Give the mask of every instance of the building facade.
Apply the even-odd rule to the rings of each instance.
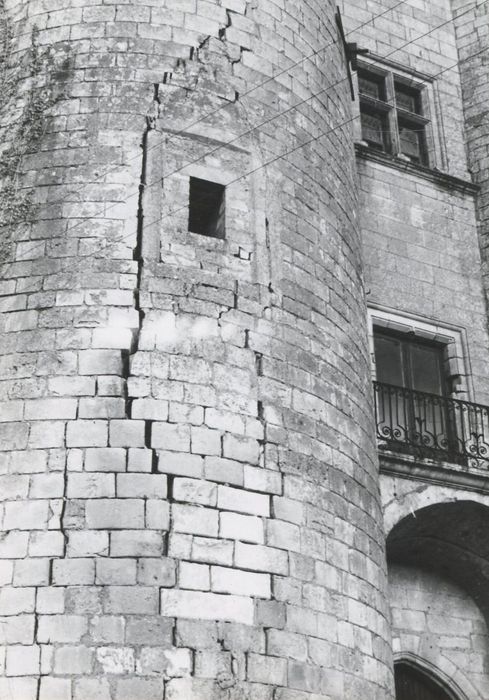
[[[353,0],[336,5],[329,0],[65,0],[4,0],[0,6],[1,42],[1,361],[0,697],[10,700],[437,700],[481,700],[489,697],[488,562],[489,369],[487,244],[489,209],[489,2]]]

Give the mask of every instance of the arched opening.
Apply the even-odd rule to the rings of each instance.
[[[387,552],[393,643],[398,660],[395,670],[397,700],[461,700],[489,698],[489,676],[487,672],[489,657],[489,541],[489,506],[469,500],[431,504],[413,511],[397,522],[387,537]]]
[[[387,556],[389,562],[412,565],[430,571],[435,571],[458,583],[474,600],[489,622],[489,541],[487,537],[489,530],[489,507],[472,501],[459,501],[450,503],[435,504],[420,509],[399,521],[387,537]]]
[[[441,683],[431,677],[417,666],[402,661],[395,664],[395,678],[396,700],[458,700],[453,693],[449,692],[443,687]]]

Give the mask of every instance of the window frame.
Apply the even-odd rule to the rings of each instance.
[[[436,118],[437,114],[433,81],[429,76],[408,70],[394,62],[377,60],[373,57],[363,57],[358,64],[358,69],[355,75],[356,85],[356,100],[359,117],[355,136],[356,142],[373,150],[412,164],[427,168],[446,167],[441,147],[440,133],[436,121],[442,121]],[[365,140],[362,133],[361,114],[367,110],[375,111],[379,114],[383,113],[387,115],[388,132],[384,140],[385,148],[381,149]],[[419,159],[402,152],[399,120],[420,132],[420,155]],[[385,86],[385,100],[378,100],[361,93],[359,79],[362,73],[383,79]],[[396,93],[396,85],[405,87],[416,95],[419,102],[417,111],[412,112],[397,104]]]
[[[380,305],[374,305],[370,304],[367,309],[372,377],[372,381],[377,381],[374,341],[374,330],[400,333],[406,335],[411,335],[418,340],[425,340],[443,346],[445,363],[444,374],[448,381],[447,396],[453,398],[474,402],[474,391],[467,337],[465,328],[431,322],[425,318],[401,313]]]

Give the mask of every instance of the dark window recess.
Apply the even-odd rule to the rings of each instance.
[[[453,695],[447,694],[443,688],[436,683],[424,673],[410,665],[403,663],[397,663],[395,666],[395,678],[396,700],[454,700]]]
[[[190,177],[189,198],[189,220],[188,227],[190,232],[221,239],[225,238],[225,186],[220,184],[197,178]]]
[[[374,334],[377,380],[381,382],[423,392],[440,395],[446,395],[447,382],[444,376],[443,365],[443,345],[426,342],[406,336],[382,333],[377,330]]]
[[[385,80],[383,77],[368,73],[362,70],[358,72],[359,89],[360,93],[375,99],[385,101]]]

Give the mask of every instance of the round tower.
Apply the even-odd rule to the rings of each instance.
[[[1,132],[3,193],[2,210],[2,494],[4,501],[0,606],[2,642],[7,645],[0,696],[12,700],[376,700],[393,698],[385,574],[357,208],[349,90],[332,0],[197,0],[88,3],[50,0],[5,0],[0,10],[3,43]]]

